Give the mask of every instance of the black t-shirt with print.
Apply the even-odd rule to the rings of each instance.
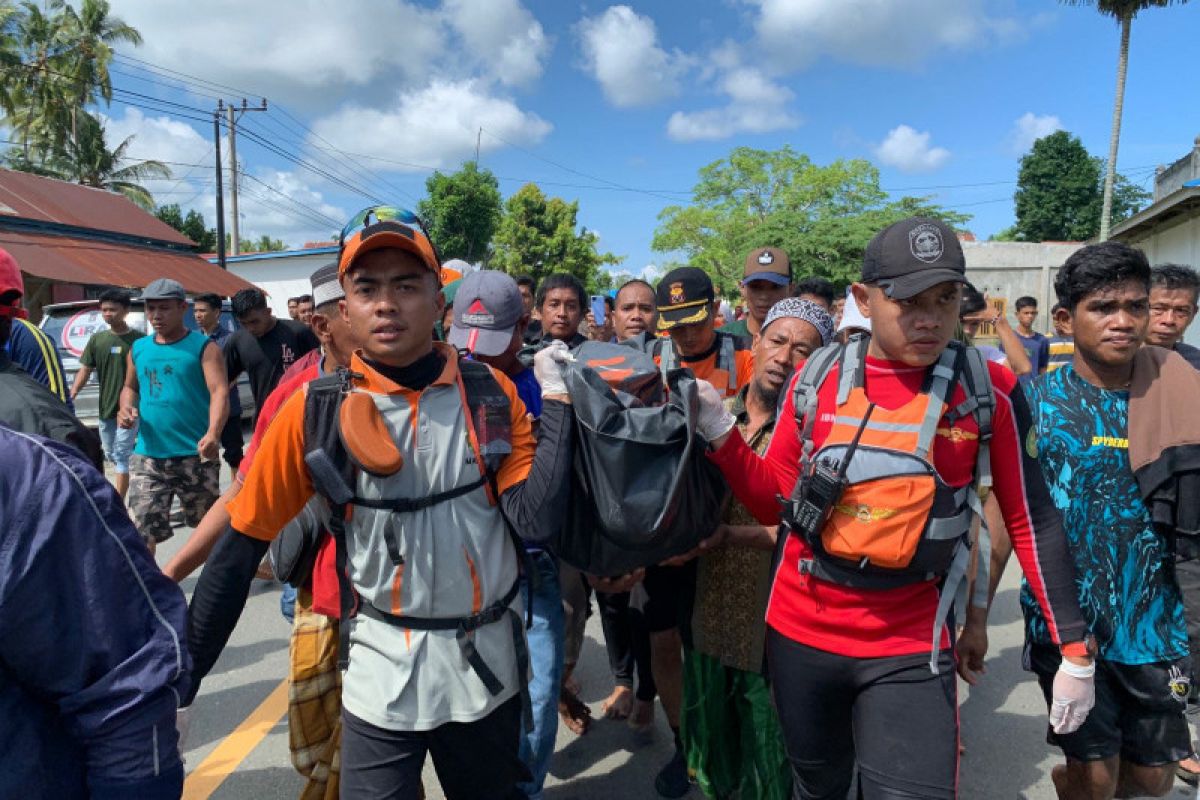
[[[287,320],[277,320],[275,325],[262,337],[256,338],[244,329],[239,329],[225,341],[224,352],[228,376],[231,383],[244,371],[248,376],[257,409],[261,407],[284,373],[298,358],[319,347],[319,342],[308,326],[298,322]]]

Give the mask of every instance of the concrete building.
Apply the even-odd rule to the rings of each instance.
[[[1198,136],[1191,151],[1171,165],[1159,168],[1155,177],[1154,202],[1144,210],[1114,227],[1110,237],[1142,249],[1152,264],[1177,263],[1200,268],[1200,136]],[[1192,345],[1200,345],[1200,325],[1192,324],[1185,339]]]
[[[267,292],[269,305],[277,318],[288,319],[287,298],[311,293],[311,275],[320,267],[337,259],[338,247],[333,243],[311,243],[302,249],[274,252],[256,253],[234,256],[226,255],[226,264],[229,272]],[[213,256],[209,260],[215,263],[217,257]]]
[[[1013,304],[1017,298],[1027,295],[1037,299],[1040,313],[1034,329],[1050,334],[1050,309],[1056,301],[1053,289],[1053,281],[1059,267],[1069,256],[1082,247],[1083,243],[1046,242],[1042,243],[975,241],[967,236],[962,240],[968,279],[999,309],[1013,319]],[[982,331],[983,335],[989,335],[990,331]]]

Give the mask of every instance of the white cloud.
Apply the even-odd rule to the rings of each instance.
[[[905,172],[928,172],[938,170],[950,158],[951,152],[945,148],[930,146],[931,134],[927,132],[919,132],[907,125],[902,124],[891,130],[883,141],[875,150],[875,154],[883,163],[897,168]]]
[[[172,171],[172,178],[142,181],[160,205],[179,203],[185,211],[200,211],[209,227],[215,227],[215,167],[211,141],[186,123],[164,116],[150,117],[135,108],[125,108],[122,116],[105,118],[106,134],[111,147],[133,134],[127,154],[129,161],[156,160],[166,162]],[[289,245],[298,246],[306,241],[326,239],[348,215],[344,209],[327,201],[322,193],[298,173],[273,169],[253,169],[240,180],[239,205],[240,238],[256,238],[263,234],[282,239]],[[229,224],[231,210],[226,183],[227,200],[225,210]]]
[[[133,136],[125,155],[130,160],[158,160],[166,162],[174,174],[181,175],[191,168],[183,165],[199,164],[208,159],[210,171],[215,167],[211,158],[213,145],[211,137],[206,138],[186,123],[166,116],[148,117],[136,108],[126,107],[122,117],[104,117],[106,137],[109,147],[115,147],[128,137]]]
[[[431,66],[444,60],[446,34],[440,14],[403,1],[344,0],[334,9],[319,0],[209,0],[203,3],[165,3],[158,0],[113,0],[113,13],[140,30],[145,43],[133,53],[136,57],[211,80],[260,92],[283,101],[314,102],[331,92],[367,87],[382,79],[393,84],[424,80],[431,72]]]
[[[1031,112],[1027,112],[1016,120],[1010,136],[1010,144],[1013,151],[1017,153],[1024,153],[1030,149],[1035,141],[1063,128],[1061,121],[1056,115],[1036,115]]]
[[[434,78],[457,80],[479,78],[515,86],[524,86],[539,78],[552,45],[538,20],[517,0],[444,0],[438,8],[424,8],[413,0],[343,0],[334,7],[320,0],[207,0],[203,3],[165,3],[158,0],[113,0],[113,13],[141,31],[145,44],[130,53],[135,57],[209,80],[267,95],[271,99],[308,108],[327,108],[332,98],[339,100],[387,97],[397,89],[424,85]],[[215,90],[230,100],[233,92]]]
[[[1017,40],[1024,36],[1028,25],[1011,18],[990,17],[983,8],[982,0],[777,0],[746,0],[760,7],[755,26],[759,41],[768,53],[768,62],[782,69],[801,67],[822,56],[858,64],[896,66],[911,66],[922,62],[941,49],[960,50],[968,46],[989,42]]]
[[[458,54],[475,58],[485,71],[490,71],[503,83],[514,86],[527,85],[542,75],[543,63],[551,48],[551,43],[537,19],[516,0],[444,0],[446,19],[462,38],[465,48]]]
[[[481,143],[484,152],[504,147],[502,140],[525,146],[539,142],[553,129],[550,124],[535,114],[523,111],[511,100],[489,94],[479,82],[471,80],[455,82],[436,80],[426,88],[401,92],[388,109],[380,109],[351,104],[314,122],[311,129],[318,135],[342,151],[439,167],[453,164],[474,152],[479,128],[485,128]]]
[[[677,50],[670,54],[659,45],[655,23],[650,17],[638,14],[627,5],[608,7],[602,14],[582,19],[577,26],[583,53],[583,66],[600,85],[608,101],[619,108],[650,105],[677,94],[682,77],[692,63],[692,58]]]
[[[257,180],[244,177],[241,183],[242,189],[239,198],[240,237],[254,239],[264,234],[283,239],[291,246],[298,246],[307,241],[329,240],[351,212],[326,200],[322,192],[314,188],[294,172],[282,170],[262,170],[253,175]]]
[[[717,80],[717,90],[730,98],[726,105],[694,112],[677,111],[668,119],[667,131],[670,138],[681,142],[724,139],[742,133],[756,134],[792,128],[801,124],[802,120],[787,108],[795,97],[789,89],[769,79],[761,70],[728,62]]]

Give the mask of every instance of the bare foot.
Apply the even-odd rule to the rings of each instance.
[[[633,694],[631,688],[624,686],[616,686],[608,698],[602,703],[601,712],[604,718],[609,719],[622,720],[628,718],[632,709]]]
[[[564,683],[558,702],[558,711],[563,722],[568,728],[577,735],[584,735],[590,727],[591,719],[591,709],[579,699],[578,695],[574,692]]]
[[[635,700],[632,712],[629,717],[628,722],[629,726],[636,732],[640,734],[649,732],[653,729],[655,704],[653,700],[649,701]]]

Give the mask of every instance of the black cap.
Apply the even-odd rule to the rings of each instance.
[[[965,260],[961,245],[955,232],[943,222],[932,218],[912,217],[893,224],[875,236],[866,247],[862,270],[862,282],[880,285],[890,298],[901,299],[910,298],[940,283],[949,281],[965,283]]]
[[[708,318],[715,295],[713,283],[706,273],[696,267],[682,267],[671,271],[661,279],[656,290],[656,302],[659,315],[658,322],[658,329],[663,332],[681,324],[692,324],[702,322]]]

